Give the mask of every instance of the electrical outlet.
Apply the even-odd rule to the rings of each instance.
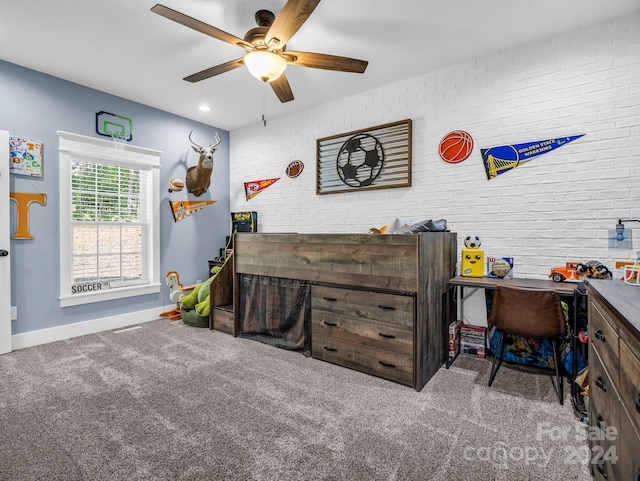
[[[17,318],[17,306],[12,306],[11,309],[11,320],[16,320]]]

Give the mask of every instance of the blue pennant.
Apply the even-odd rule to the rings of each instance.
[[[509,145],[498,146],[485,149],[481,149],[481,153],[488,181],[505,172],[521,165],[527,162],[534,157],[545,154],[585,135],[585,134],[578,135]]]

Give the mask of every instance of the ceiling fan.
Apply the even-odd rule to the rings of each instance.
[[[244,56],[185,77],[184,81],[197,82],[232,70],[245,65],[253,76],[263,81],[268,82],[281,102],[288,102],[294,99],[293,93],[284,72],[288,64],[306,67],[356,73],[363,73],[368,65],[367,61],[327,54],[286,50],[286,44],[305,22],[320,2],[320,0],[288,0],[277,16],[266,10],[260,10],[254,15],[258,26],[249,30],[242,39],[201,21],[159,4],[151,8],[152,12],[217,39],[242,48],[246,52]]]

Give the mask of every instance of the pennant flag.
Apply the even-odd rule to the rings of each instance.
[[[247,201],[254,197],[263,190],[270,186],[281,178],[271,178],[273,179],[258,180],[244,183],[245,187],[246,199]]]
[[[171,201],[170,199],[170,203],[175,222],[182,220],[196,212],[201,210],[208,206],[213,204],[217,202],[216,200],[198,201]]]
[[[586,134],[580,134],[580,135],[516,144],[492,147],[485,149],[481,149],[481,153],[486,173],[487,179],[489,180],[505,172],[521,165],[527,162],[534,157],[545,154],[557,148],[581,137]]]

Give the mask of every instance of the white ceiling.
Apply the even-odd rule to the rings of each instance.
[[[372,89],[463,61],[640,10],[640,0],[375,0],[323,0],[302,27],[287,44],[288,49],[332,54],[368,60],[370,64],[363,75],[290,66],[286,73],[296,99],[283,105],[279,102],[270,87],[251,77],[244,67],[197,83],[185,82],[183,77],[242,56],[243,50],[171,21],[149,11],[158,2],[239,37],[255,26],[254,13],[266,8],[277,14],[286,0],[0,0],[0,59],[227,130],[261,122],[262,115],[272,118]],[[206,113],[198,110],[200,104],[208,104],[212,110]]]

